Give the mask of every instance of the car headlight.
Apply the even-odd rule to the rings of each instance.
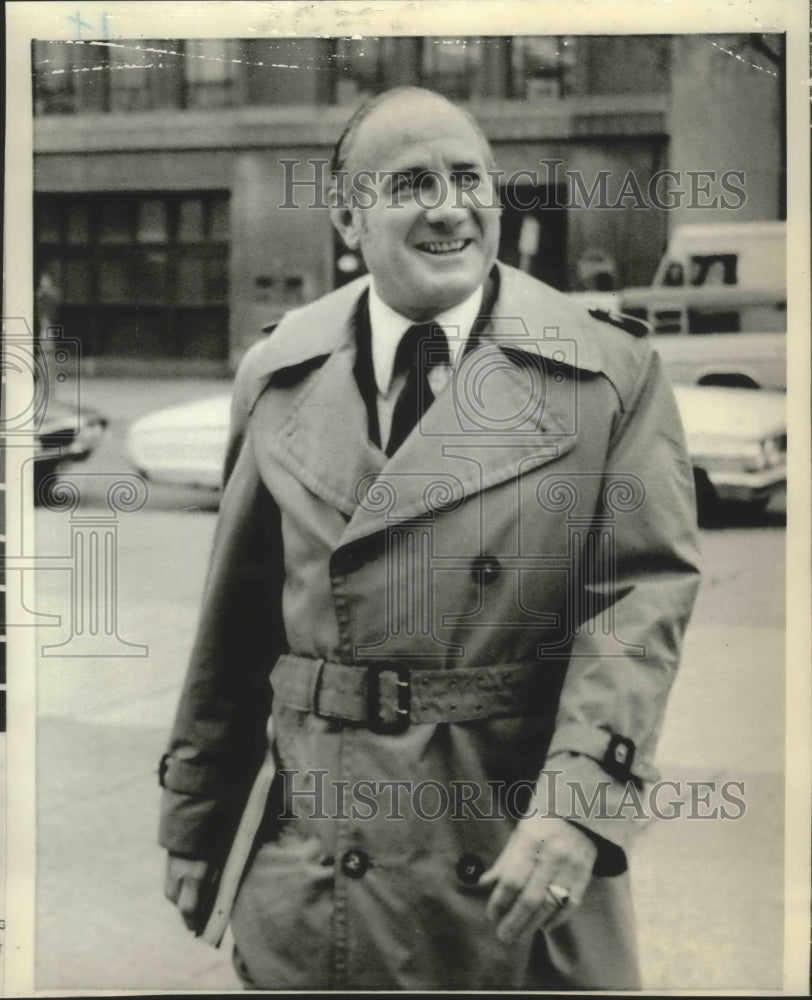
[[[737,451],[738,457],[738,463],[741,468],[748,472],[759,472],[764,470],[768,466],[767,459],[764,448],[764,441],[752,440],[746,444],[740,445]]]
[[[784,464],[786,460],[787,441],[787,437],[785,434],[766,439],[762,443],[762,451],[764,463],[764,467],[772,467]]]

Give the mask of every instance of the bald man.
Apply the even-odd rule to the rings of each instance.
[[[166,891],[191,927],[199,926],[206,886],[221,865],[240,817],[252,834],[231,919],[235,966],[246,987],[264,989],[571,989],[640,987],[626,862],[643,789],[656,778],[652,758],[698,581],[693,483],[674,399],[644,332],[626,322],[598,321],[540,282],[497,262],[500,212],[491,147],[471,117],[432,91],[404,87],[381,95],[353,116],[334,151],[331,220],[348,248],[361,254],[370,274],[284,317],[271,337],[250,350],[237,375],[223,497],[197,638],[161,776],[165,794],[160,841],[169,851]]]

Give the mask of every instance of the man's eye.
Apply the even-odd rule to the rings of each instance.
[[[413,172],[401,172],[393,175],[392,184],[393,190],[400,191],[410,191],[419,185],[419,176]]]
[[[441,176],[432,171],[425,171],[414,177],[414,186],[415,190],[419,190],[423,195],[429,196],[433,195],[436,190],[443,185],[443,180]]]
[[[470,189],[482,182],[482,176],[479,170],[463,170],[454,172],[453,179],[457,185],[464,189]]]

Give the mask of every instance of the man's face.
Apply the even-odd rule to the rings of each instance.
[[[347,168],[349,174],[345,190],[350,206],[333,213],[333,220],[350,249],[359,249],[380,295],[393,309],[419,322],[463,301],[483,283],[497,255],[500,229],[498,206],[489,170],[489,153],[473,126],[459,110],[435,96],[399,95],[375,108],[361,125],[352,145]]]

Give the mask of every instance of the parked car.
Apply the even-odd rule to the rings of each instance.
[[[226,395],[164,409],[139,419],[132,424],[127,435],[126,451],[129,460],[145,479],[160,483],[219,489],[227,443],[230,405],[230,398]]]
[[[67,462],[78,462],[86,460],[98,445],[108,424],[108,420],[93,408],[83,406],[77,411],[76,407],[67,405],[54,398],[50,398],[37,431],[34,470],[34,497],[36,503],[41,503],[46,480],[60,469]]]
[[[710,522],[722,517],[728,504],[745,504],[751,507],[763,507],[787,485],[787,429],[786,394],[778,391],[743,389],[709,386],[677,386],[675,390],[695,478],[700,518]]]
[[[786,398],[785,393],[731,388],[677,386],[675,392],[684,424],[702,512],[709,519],[719,517],[728,503],[763,505],[786,482]],[[126,448],[129,460],[146,479],[159,483],[219,489],[226,446],[230,404],[229,396],[220,396],[159,411],[133,422],[128,433]]]

